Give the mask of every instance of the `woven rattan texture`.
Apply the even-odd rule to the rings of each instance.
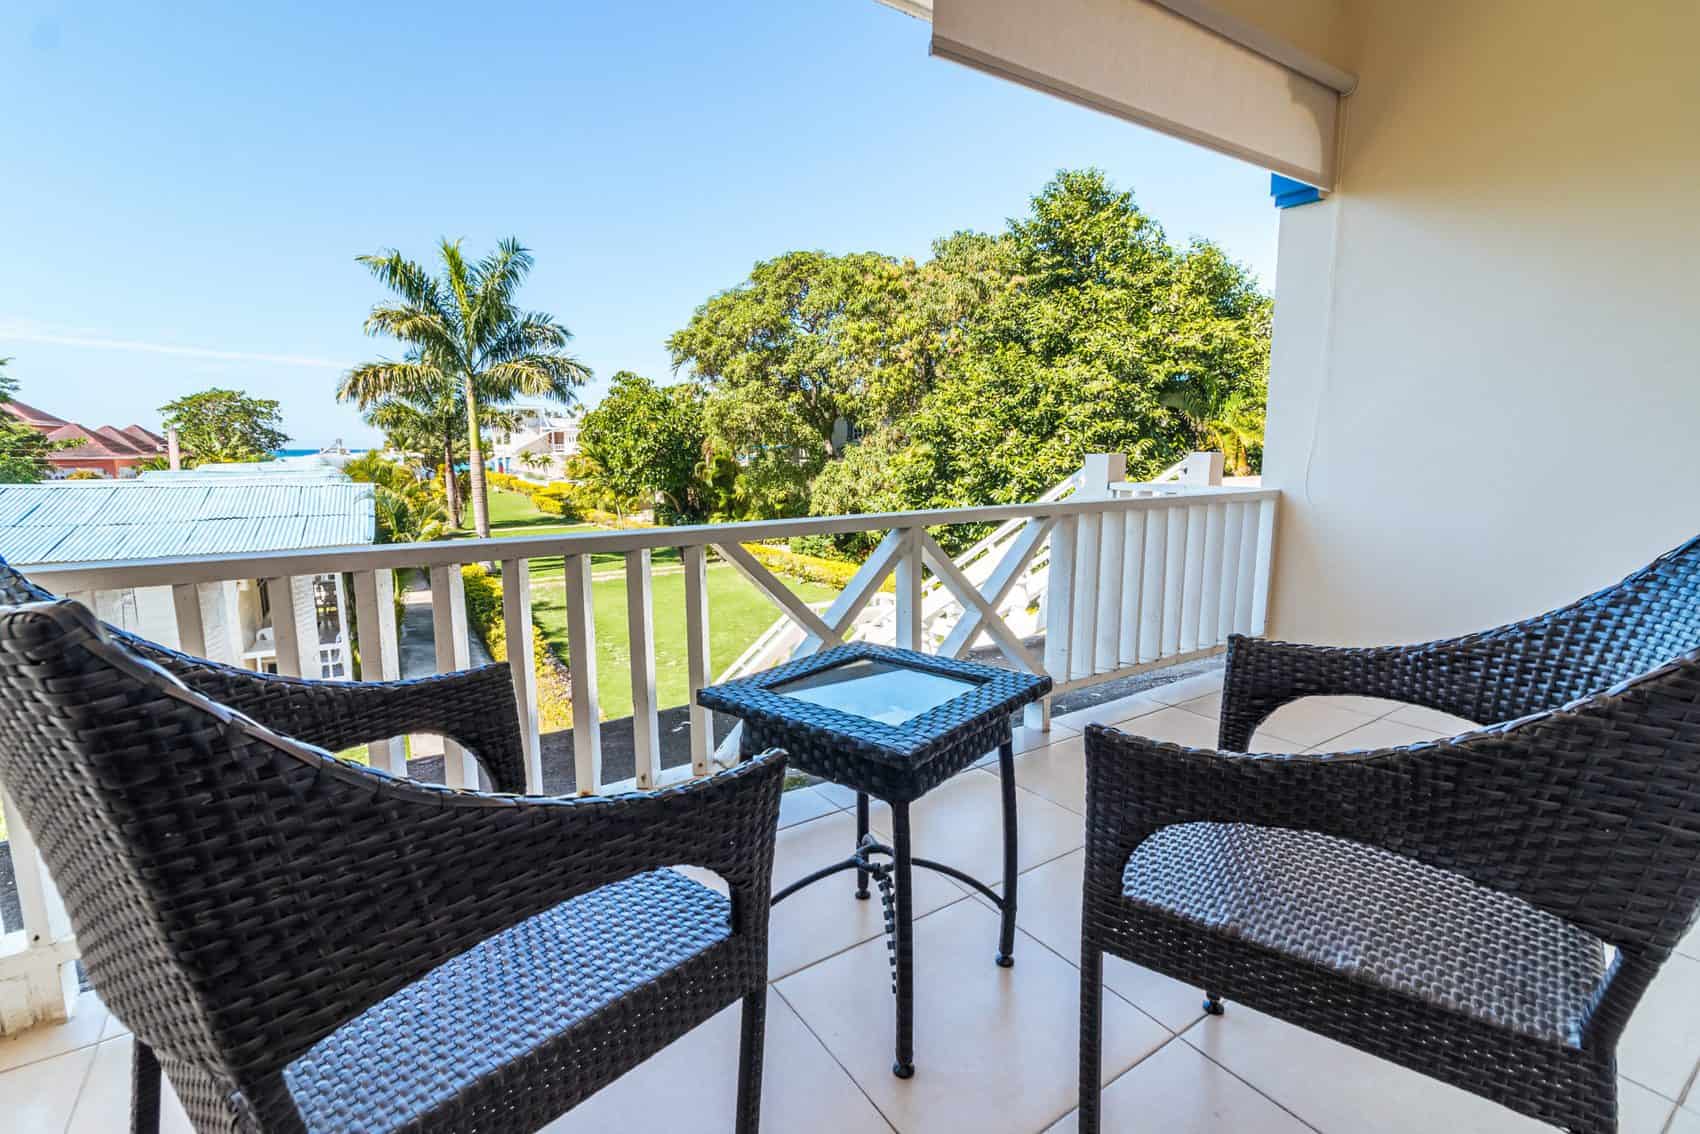
[[[1097,1130],[1101,957],[1110,952],[1567,1128],[1592,1134],[1616,1130],[1615,1048],[1625,1024],[1659,968],[1694,922],[1700,892],[1700,548],[1699,541],[1678,549],[1618,585],[1545,617],[1454,641],[1380,650],[1331,649],[1232,639],[1222,710],[1222,747],[1243,749],[1256,724],[1278,705],[1309,693],[1391,697],[1498,724],[1431,744],[1333,755],[1263,756],[1193,750],[1091,725],[1087,731],[1087,863],[1084,889],[1081,1130]],[[1194,880],[1140,878],[1139,865],[1185,870],[1167,851],[1183,824],[1240,824],[1333,836],[1407,861],[1376,869],[1375,885],[1410,886],[1387,875],[1446,870],[1459,925],[1448,931],[1410,929],[1392,981],[1364,972],[1340,913],[1384,901],[1358,893],[1363,871],[1305,864],[1309,893],[1296,902],[1287,870],[1271,868],[1268,850],[1229,852],[1221,835],[1205,837]],[[1586,934],[1617,948],[1617,958],[1585,996],[1550,921],[1562,920],[1564,941]],[[1489,995],[1460,968],[1457,934],[1474,934],[1472,970],[1538,968],[1516,995]],[[1498,892],[1493,912],[1463,890],[1471,883]],[[1211,901],[1233,906],[1234,918],[1201,915]],[[1231,882],[1204,877],[1211,871],[1237,871]],[[1420,967],[1438,979],[1408,979]]]
[[[357,1130],[533,1130],[713,1012],[744,999],[746,1023],[737,1129],[753,1130],[759,1102],[760,1030],[773,847],[785,761],[766,754],[716,776],[645,795],[564,799],[486,795],[417,784],[336,760],[228,713],[111,641],[83,607],[63,602],[0,608],[0,771],[61,890],[94,988],[160,1062],[201,1130],[304,1131],[284,1070],[356,1018],[484,941],[580,896],[668,865],[691,864],[714,871],[729,884],[728,935],[598,1009],[583,1026],[608,1025],[593,1057],[573,1061],[554,1043],[497,1067],[514,1043],[499,1027],[476,1031],[494,1055],[475,1047],[461,1052],[464,1083],[422,1117],[417,1096],[371,1090]],[[679,890],[679,923],[695,925],[704,915],[700,894]],[[635,980],[623,960],[591,955],[587,961],[620,970],[609,985]],[[548,977],[516,971],[521,984]]]
[[[1375,984],[1550,1042],[1577,1046],[1605,970],[1602,942],[1513,898],[1386,851],[1319,834],[1235,824],[1192,823],[1163,828],[1136,848],[1124,872],[1124,895],[1135,905]]]
[[[462,744],[479,762],[497,792],[526,792],[524,763],[510,673],[506,663],[405,681],[360,683],[317,681],[258,673],[183,654],[108,625],[109,636],[164,668],[194,690],[287,736],[334,751],[411,732],[444,735]],[[0,560],[0,605],[50,601],[55,598]]]
[[[699,703],[743,720],[742,750],[746,754],[775,746],[786,749],[793,767],[891,802],[911,802],[1011,739],[1010,714],[1051,691],[1050,677],[863,643],[829,649],[741,680],[699,690]],[[772,691],[774,686],[859,658],[883,660],[975,681],[976,687],[900,725],[890,725],[816,705]]]

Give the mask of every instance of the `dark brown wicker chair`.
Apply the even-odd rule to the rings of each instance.
[[[1370,649],[1326,648],[1233,638],[1227,662],[1219,752],[1188,749],[1094,726],[1087,730],[1087,855],[1083,913],[1080,1130],[1097,1131],[1102,957],[1106,951],[1207,990],[1206,1011],[1219,1014],[1224,996],[1575,1132],[1616,1131],[1615,1045],[1652,978],[1693,923],[1700,898],[1700,541],[1693,541],[1611,588],[1555,612],[1482,634],[1416,646]],[[1255,728],[1275,707],[1302,696],[1354,694],[1396,699],[1495,724],[1451,738],[1386,750],[1330,755],[1242,755]]]
[[[460,792],[387,776],[277,734],[195,692],[120,644],[76,602],[0,606],[0,771],[64,897],[92,986],[136,1035],[134,1131],[157,1132],[161,1067],[201,1132],[527,1131],[540,1127],[722,1009],[742,1000],[743,1034],[735,1129],[755,1132],[759,1113],[769,890],[784,756],[771,753],[704,780],[644,795],[558,799]],[[694,863],[727,882],[729,898],[666,867]]]
[[[270,728],[305,743],[337,751],[360,744],[412,733],[443,735],[461,744],[476,759],[496,791],[519,794],[526,791],[525,768],[509,668],[504,662],[454,673],[390,682],[319,681],[259,673],[183,654],[106,624],[108,634],[134,652],[159,665],[197,692]],[[0,605],[50,601],[58,597],[35,585],[0,558]]]

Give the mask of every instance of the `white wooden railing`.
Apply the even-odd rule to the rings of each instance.
[[[730,754],[716,751],[708,710],[690,707],[689,764],[663,768],[656,691],[652,555],[656,549],[679,548],[685,576],[683,615],[690,689],[710,683],[708,566],[711,554],[734,567],[768,598],[800,635],[791,653],[808,653],[882,628],[887,642],[959,657],[988,641],[1011,666],[1052,675],[1060,692],[1219,650],[1231,632],[1259,634],[1264,626],[1278,493],[1260,488],[1223,487],[1195,474],[1174,483],[1125,484],[1123,458],[1093,455],[1079,475],[1038,502],[982,507],[574,534],[43,567],[30,572],[38,584],[87,601],[103,590],[170,586],[182,649],[204,651],[200,587],[229,580],[268,579],[280,672],[299,676],[304,643],[297,641],[294,576],[350,573],[366,679],[393,679],[401,673],[392,608],[397,568],[424,568],[430,577],[436,668],[449,672],[470,662],[461,565],[499,562],[511,668],[530,790],[542,785],[537,675],[533,668],[530,559],[563,556],[576,781],[582,794],[650,787],[707,774]],[[0,940],[0,1031],[13,1031],[39,1018],[62,1018],[75,992],[67,972],[77,949],[33,845],[8,801],[11,851],[22,900],[24,931]],[[592,594],[592,557],[621,556],[626,575],[635,777],[611,783],[604,778]],[[802,601],[745,548],[746,543],[849,532],[883,532],[877,548],[834,601],[819,611]],[[956,561],[943,552],[928,528],[969,523],[1002,525]],[[472,758],[447,743],[444,780],[456,788],[478,783]],[[404,744],[388,739],[369,745],[371,763],[394,773],[407,773]],[[862,619],[877,595],[891,606],[888,619]],[[1048,728],[1048,702],[1032,723]],[[889,577],[896,593],[879,593]]]

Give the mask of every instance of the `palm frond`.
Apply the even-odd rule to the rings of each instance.
[[[345,374],[337,390],[337,400],[352,401],[363,411],[380,401],[391,398],[431,401],[446,382],[441,369],[429,364],[415,361],[397,361],[381,359],[355,367]]]
[[[490,365],[484,370],[479,382],[480,396],[490,403],[509,401],[517,397],[545,397],[569,406],[576,401],[576,390],[588,377],[589,371],[581,362],[569,356],[552,354],[531,354]]]

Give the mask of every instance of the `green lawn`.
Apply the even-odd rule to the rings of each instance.
[[[627,717],[632,711],[629,635],[627,631],[624,556],[599,553],[592,558],[599,698],[603,718]],[[727,667],[779,617],[779,610],[752,584],[727,563],[712,563],[708,569],[711,677]],[[684,575],[677,548],[657,548],[651,553],[657,695],[660,708],[687,704],[689,691],[683,606]],[[491,488],[490,507],[493,538],[563,535],[602,530],[591,524],[570,524],[536,510],[524,494]],[[558,555],[530,558],[533,609],[547,639],[564,656],[567,651],[563,558]],[[810,603],[830,602],[837,592],[825,586],[787,581],[787,587]]]

